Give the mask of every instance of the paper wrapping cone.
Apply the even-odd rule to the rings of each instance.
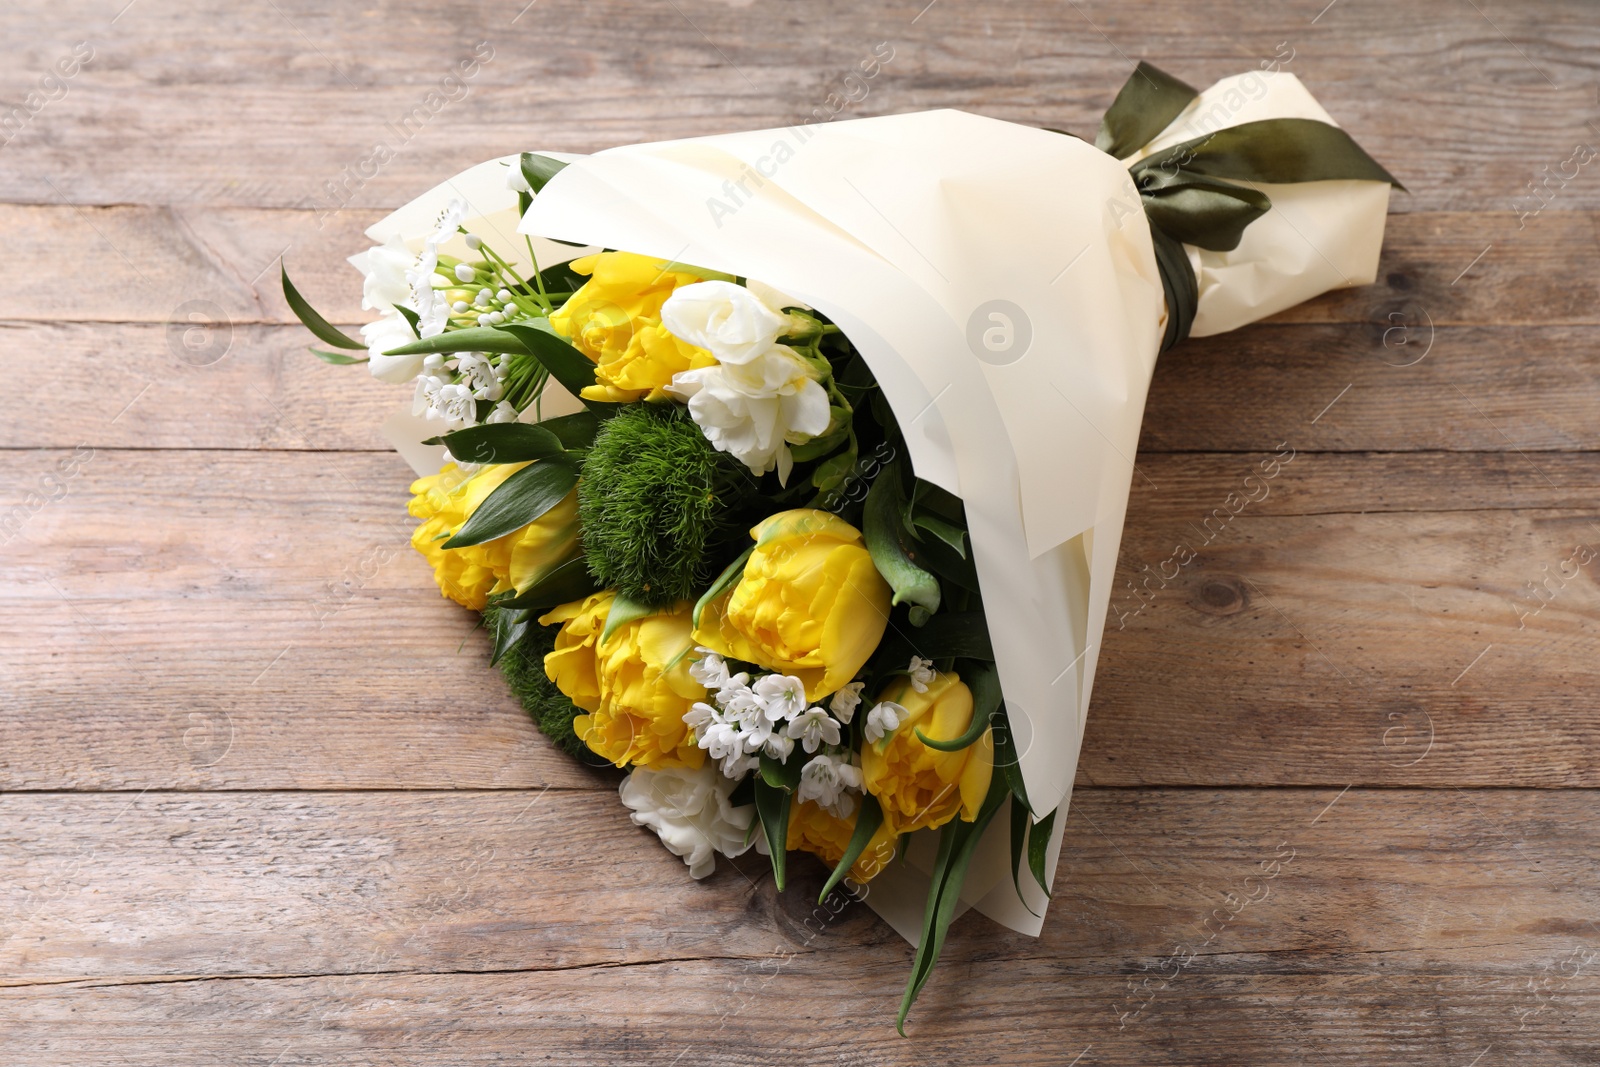
[[[1162,287],[1139,195],[1122,162],[1074,137],[949,110],[622,147],[573,160],[551,180],[516,227],[522,234],[630,251],[758,279],[821,310],[842,328],[869,364],[898,418],[915,473],[963,498],[1001,682],[1030,801],[1038,813],[1058,809],[1046,872],[1053,879],[1113,581],[1145,397],[1166,320]],[[1195,335],[1229,330],[1338,286],[1370,283],[1375,273],[1389,186],[1343,181],[1267,187],[1275,205],[1232,253],[1189,250],[1201,287]],[[1156,149],[1223,127],[1267,117],[1329,118],[1291,74],[1248,74],[1206,90],[1151,146]],[[1037,935],[1047,901],[1026,876],[1020,900],[1011,876],[1006,817],[994,822],[969,870],[962,900],[1013,929]],[[378,241],[397,231],[405,211],[427,215],[420,234],[451,195],[467,199],[485,235],[503,236],[516,211],[498,160],[469,171],[368,231]],[[911,942],[919,937],[932,851],[924,840],[871,883],[868,902]],[[411,445],[433,431],[391,423],[390,435]],[[557,245],[540,245],[542,266],[583,253]],[[439,458],[410,448],[430,474]]]

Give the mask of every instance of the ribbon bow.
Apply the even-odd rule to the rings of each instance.
[[[1272,208],[1266,193],[1235,181],[1281,184],[1329,180],[1370,180],[1405,188],[1340,128],[1318,120],[1283,118],[1250,122],[1217,130],[1140,159],[1129,167],[1149,223],[1169,311],[1162,352],[1188,335],[1198,304],[1198,284],[1183,244],[1215,251],[1236,249],[1247,226]],[[1094,145],[1119,160],[1131,156],[1165,130],[1200,94],[1192,87],[1142,60],[1105,114]]]

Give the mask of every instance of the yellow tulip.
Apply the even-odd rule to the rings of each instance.
[[[412,535],[411,544],[431,565],[442,594],[468,608],[481,611],[492,594],[530,588],[560,564],[575,557],[579,550],[577,498],[575,490],[533,523],[486,543],[449,550],[441,547],[494,490],[525,463],[489,465],[471,475],[448,463],[437,474],[415,480],[410,487],[414,497],[407,508],[412,516],[425,520]]]
[[[553,650],[545,659],[546,674],[561,692],[587,713],[574,718],[573,730],[593,751],[620,767],[629,766],[700,768],[705,756],[682,717],[696,702],[705,700],[708,692],[689,675],[692,645],[689,604],[620,624],[602,644],[600,639],[616,594],[604,591],[552,610],[538,620],[541,625],[561,625]]]
[[[876,650],[889,620],[891,589],[878,572],[858,530],[829,512],[798,508],[773,515],[750,531],[757,543],[737,585],[730,593],[707,605],[694,636],[698,642],[726,656],[800,678],[808,700],[818,700],[849,683]]]
[[[946,752],[926,746],[915,734],[918,728],[931,739],[943,741],[963,736],[972,725],[973,694],[955,673],[944,672],[927,683],[926,692],[916,693],[909,678],[896,679],[879,695],[879,702],[890,701],[906,709],[896,729],[877,743],[864,742],[861,750],[863,789],[877,797],[884,812],[884,826],[893,834],[941,826],[958,815],[970,823],[975,817],[990,787],[994,760],[992,729],[986,729],[978,741],[960,751]]]
[[[854,831],[854,821],[841,819],[811,800],[797,802],[792,806],[786,841],[786,849],[808,852],[817,856],[832,869],[842,858]],[[886,826],[880,826],[849,871],[849,877],[859,884],[868,882],[885,868],[894,855],[896,846],[895,834]]]
[[[677,372],[715,365],[716,360],[708,351],[675,338],[660,323],[660,307],[677,287],[703,280],[698,275],[679,269],[670,271],[662,260],[624,252],[603,252],[572,261],[572,270],[590,277],[548,320],[553,328],[596,363],[597,383],[582,390],[584,399],[618,402],[667,399],[665,389]]]

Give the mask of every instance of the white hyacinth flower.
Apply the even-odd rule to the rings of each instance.
[[[660,318],[667,330],[679,339],[710,351],[721,364],[742,364],[748,362],[770,349],[791,326],[789,317],[768,306],[746,287],[724,281],[705,281],[678,287],[661,307]]]
[[[793,719],[785,731],[787,737],[800,741],[807,753],[814,753],[822,744],[835,745],[839,744],[840,734],[839,724],[820,707],[813,707]]]
[[[841,818],[848,818],[854,811],[855,799],[848,791],[861,789],[862,781],[860,769],[846,760],[822,753],[806,764],[801,773],[797,795],[801,801],[811,800]]]
[[[729,681],[730,677],[724,658],[710,649],[700,646],[694,650],[701,657],[689,665],[688,670],[692,678],[699,684],[709,690],[720,690]]]
[[[866,682],[858,680],[851,682],[833,694],[829,702],[829,710],[842,724],[849,725],[862,699],[861,694]]]
[[[875,743],[896,729],[908,714],[904,707],[894,702],[885,701],[877,704],[868,712],[864,733],[866,741]]]
[[[498,401],[502,394],[502,371],[486,357],[477,353],[462,353],[456,357],[456,371],[461,377],[461,383],[470,390],[475,399]]]
[[[925,693],[928,688],[928,684],[934,680],[936,673],[933,669],[933,661],[913,655],[908,671],[911,686],[916,693]]]
[[[749,847],[749,830],[754,812],[753,805],[734,806],[729,799],[735,784],[731,777],[720,774],[715,766],[708,764],[696,770],[677,768],[635,768],[619,786],[620,799],[632,812],[632,821],[655,831],[667,849],[684,860],[693,878],[703,879],[714,871],[716,853],[737,857]]]
[[[804,711],[807,703],[803,684],[796,676],[769,674],[757,680],[752,688],[755,697],[759,700],[768,723],[792,720]]]

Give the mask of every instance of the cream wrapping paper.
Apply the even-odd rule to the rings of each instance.
[[[432,191],[367,231],[378,242],[398,231],[417,247],[445,201],[456,196],[470,204],[465,226],[510,249],[510,232],[635,252],[757,279],[824,312],[843,329],[872,368],[899,420],[916,474],[963,497],[994,650],[1029,798],[1039,813],[1058,808],[1046,871],[1053,880],[1114,574],[1145,399],[1166,316],[1149,229],[1126,165],[1077,138],[950,110],[622,147],[568,160],[520,220],[504,176],[515,157],[483,164]],[[1200,285],[1195,335],[1223,333],[1333,288],[1373,281],[1387,206],[1387,184],[1336,181],[1266,187],[1274,205],[1232,253],[1188,249]],[[1142,154],[1240,123],[1277,116],[1331,120],[1293,75],[1250,72],[1208,88]],[[1017,931],[1038,935],[1047,900],[1025,875],[1020,900],[1011,877],[1007,818],[996,817],[969,869],[962,901]],[[920,933],[934,835],[923,831],[906,864],[893,864],[870,884],[868,903],[913,943]],[[418,444],[435,430],[406,413],[386,423],[385,431],[421,474],[437,471],[440,452]],[[542,267],[586,251],[539,241]],[[574,410],[571,397],[550,395],[544,415]]]

